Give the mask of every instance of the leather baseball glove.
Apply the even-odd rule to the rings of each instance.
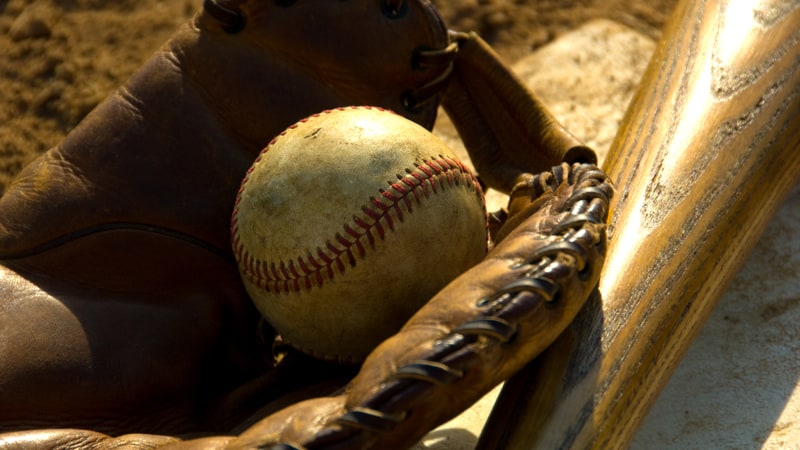
[[[213,447],[252,448],[404,448],[431,429],[464,409],[547,347],[572,319],[596,284],[605,246],[604,225],[611,188],[608,180],[593,164],[592,153],[562,129],[476,35],[450,34],[427,0],[313,1],[205,0],[203,10],[172,37],[130,80],[100,105],[59,144],[22,171],[0,202],[0,393],[0,448]],[[512,194],[509,209],[492,217],[496,246],[484,261],[444,289],[397,333],[375,350],[361,367],[340,366],[315,360],[283,347],[274,332],[262,321],[244,291],[230,247],[228,221],[242,176],[262,147],[289,124],[321,110],[348,105],[374,105],[393,110],[431,129],[441,100],[464,138],[479,172],[488,185]],[[175,436],[216,435],[192,440]]]

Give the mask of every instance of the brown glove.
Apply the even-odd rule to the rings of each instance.
[[[94,448],[109,448],[124,445],[152,448],[165,446],[173,449],[222,448],[328,449],[407,448],[419,440],[426,432],[456,415],[515,372],[546,348],[570,323],[596,285],[605,252],[606,238],[604,224],[612,189],[604,174],[592,165],[562,165],[518,185],[511,202],[519,207],[510,217],[522,216],[518,224],[484,261],[454,281],[421,309],[397,334],[386,341],[371,354],[353,381],[338,395],[320,397],[295,404],[261,420],[237,437],[221,436],[184,441],[161,436],[126,435],[114,438],[82,430],[56,430],[11,434],[0,439],[39,445],[91,442]]]
[[[374,354],[342,395],[321,398],[349,377],[349,372],[290,353],[271,371],[271,332],[265,329],[263,346],[255,338],[258,318],[242,290],[228,247],[227,220],[241,175],[264,143],[289,123],[321,109],[347,104],[373,104],[393,109],[430,127],[456,45],[448,42],[441,23],[426,2],[325,2],[205,2],[205,12],[181,31],[127,85],[90,115],[64,142],[25,170],[0,203],[0,296],[14,300],[0,319],[0,341],[12,343],[3,350],[15,364],[0,368],[0,383],[9,396],[0,397],[0,428],[22,429],[72,426],[96,430],[44,430],[0,435],[5,447],[154,447],[172,443],[181,448],[267,445],[278,442],[317,447],[341,441],[351,448],[407,446],[444,419],[459,412],[546,347],[571,319],[596,282],[604,241],[602,228],[610,189],[601,173],[585,167],[555,169],[554,175],[526,177],[543,163],[528,164],[527,138],[503,141],[500,147],[465,139],[491,185],[506,190],[517,183],[510,222],[497,236],[508,236],[479,267],[455,281]],[[237,438],[215,437],[183,442],[165,436],[101,434],[227,430],[254,406],[264,406],[254,418],[267,417]],[[561,132],[546,114],[523,124],[532,140],[534,150],[543,136]],[[353,22],[383,16],[369,37],[345,32]],[[451,115],[487,108],[509,109],[505,103],[467,103],[464,109],[451,107]],[[448,97],[479,88],[481,81],[457,82]],[[496,66],[488,84],[503,83],[504,66]],[[455,64],[456,75],[476,58],[468,55]],[[524,98],[510,110],[521,111],[531,105]],[[580,146],[567,137],[566,152]],[[324,32],[303,25],[325,23]],[[501,132],[492,124],[480,131]],[[274,409],[297,403],[273,415]]]
[[[226,430],[251,408],[236,399],[253,400],[253,392],[271,392],[270,382],[256,378],[271,369],[271,334],[266,329],[264,345],[257,339],[259,318],[242,287],[229,245],[229,218],[242,176],[260,150],[284,127],[322,109],[353,104],[370,104],[392,109],[430,128],[436,115],[440,81],[451,64],[446,50],[427,57],[424,49],[446,49],[449,41],[443,23],[427,1],[310,1],[290,2],[209,0],[201,13],[179,30],[126,84],[95,109],[67,138],[24,170],[0,200],[0,405],[0,431],[52,426],[75,426],[116,433],[128,431],[175,433],[209,429]]]

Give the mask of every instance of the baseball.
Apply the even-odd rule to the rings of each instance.
[[[485,256],[487,244],[486,213],[482,190],[473,174],[444,143],[421,126],[390,111],[369,107],[349,107],[323,112],[298,122],[279,135],[261,153],[247,173],[237,198],[231,226],[233,247],[245,287],[260,312],[290,345],[308,354],[329,360],[358,362],[376,346],[397,331],[434,294]]]

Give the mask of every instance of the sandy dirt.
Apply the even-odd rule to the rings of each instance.
[[[202,5],[201,0],[0,0],[0,195],[19,170],[36,156],[59,142],[87,113],[137,69],[170,35],[177,26],[190,18]],[[509,63],[586,22],[599,17],[612,19],[656,37],[675,0],[640,0],[629,2],[618,0],[436,0],[436,4],[450,29],[478,31]]]

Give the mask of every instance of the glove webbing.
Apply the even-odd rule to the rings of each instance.
[[[523,276],[509,283],[490,296],[477,301],[483,312],[479,316],[460,325],[447,335],[438,340],[432,351],[423,358],[404,364],[382,382],[380,388],[366,401],[335,418],[312,439],[301,446],[282,443],[266,447],[273,450],[347,448],[359,448],[365,438],[364,433],[387,433],[395,429],[419,400],[430,395],[438,386],[451,385],[463,379],[467,368],[479,357],[479,352],[502,351],[503,346],[513,341],[520,328],[535,320],[531,313],[540,302],[553,303],[558,302],[561,288],[571,277],[581,277],[594,262],[590,255],[603,255],[605,251],[605,232],[599,233],[588,230],[586,224],[605,224],[613,189],[606,175],[594,165],[576,163],[570,167],[565,165],[554,167],[552,171],[532,177],[530,184],[535,192],[555,188],[564,180],[575,186],[574,192],[557,212],[566,213],[551,230],[551,237],[558,237],[556,241],[538,249],[520,264],[528,267]],[[494,345],[472,346],[481,339],[494,341]],[[559,254],[566,254],[572,258],[558,258]]]

